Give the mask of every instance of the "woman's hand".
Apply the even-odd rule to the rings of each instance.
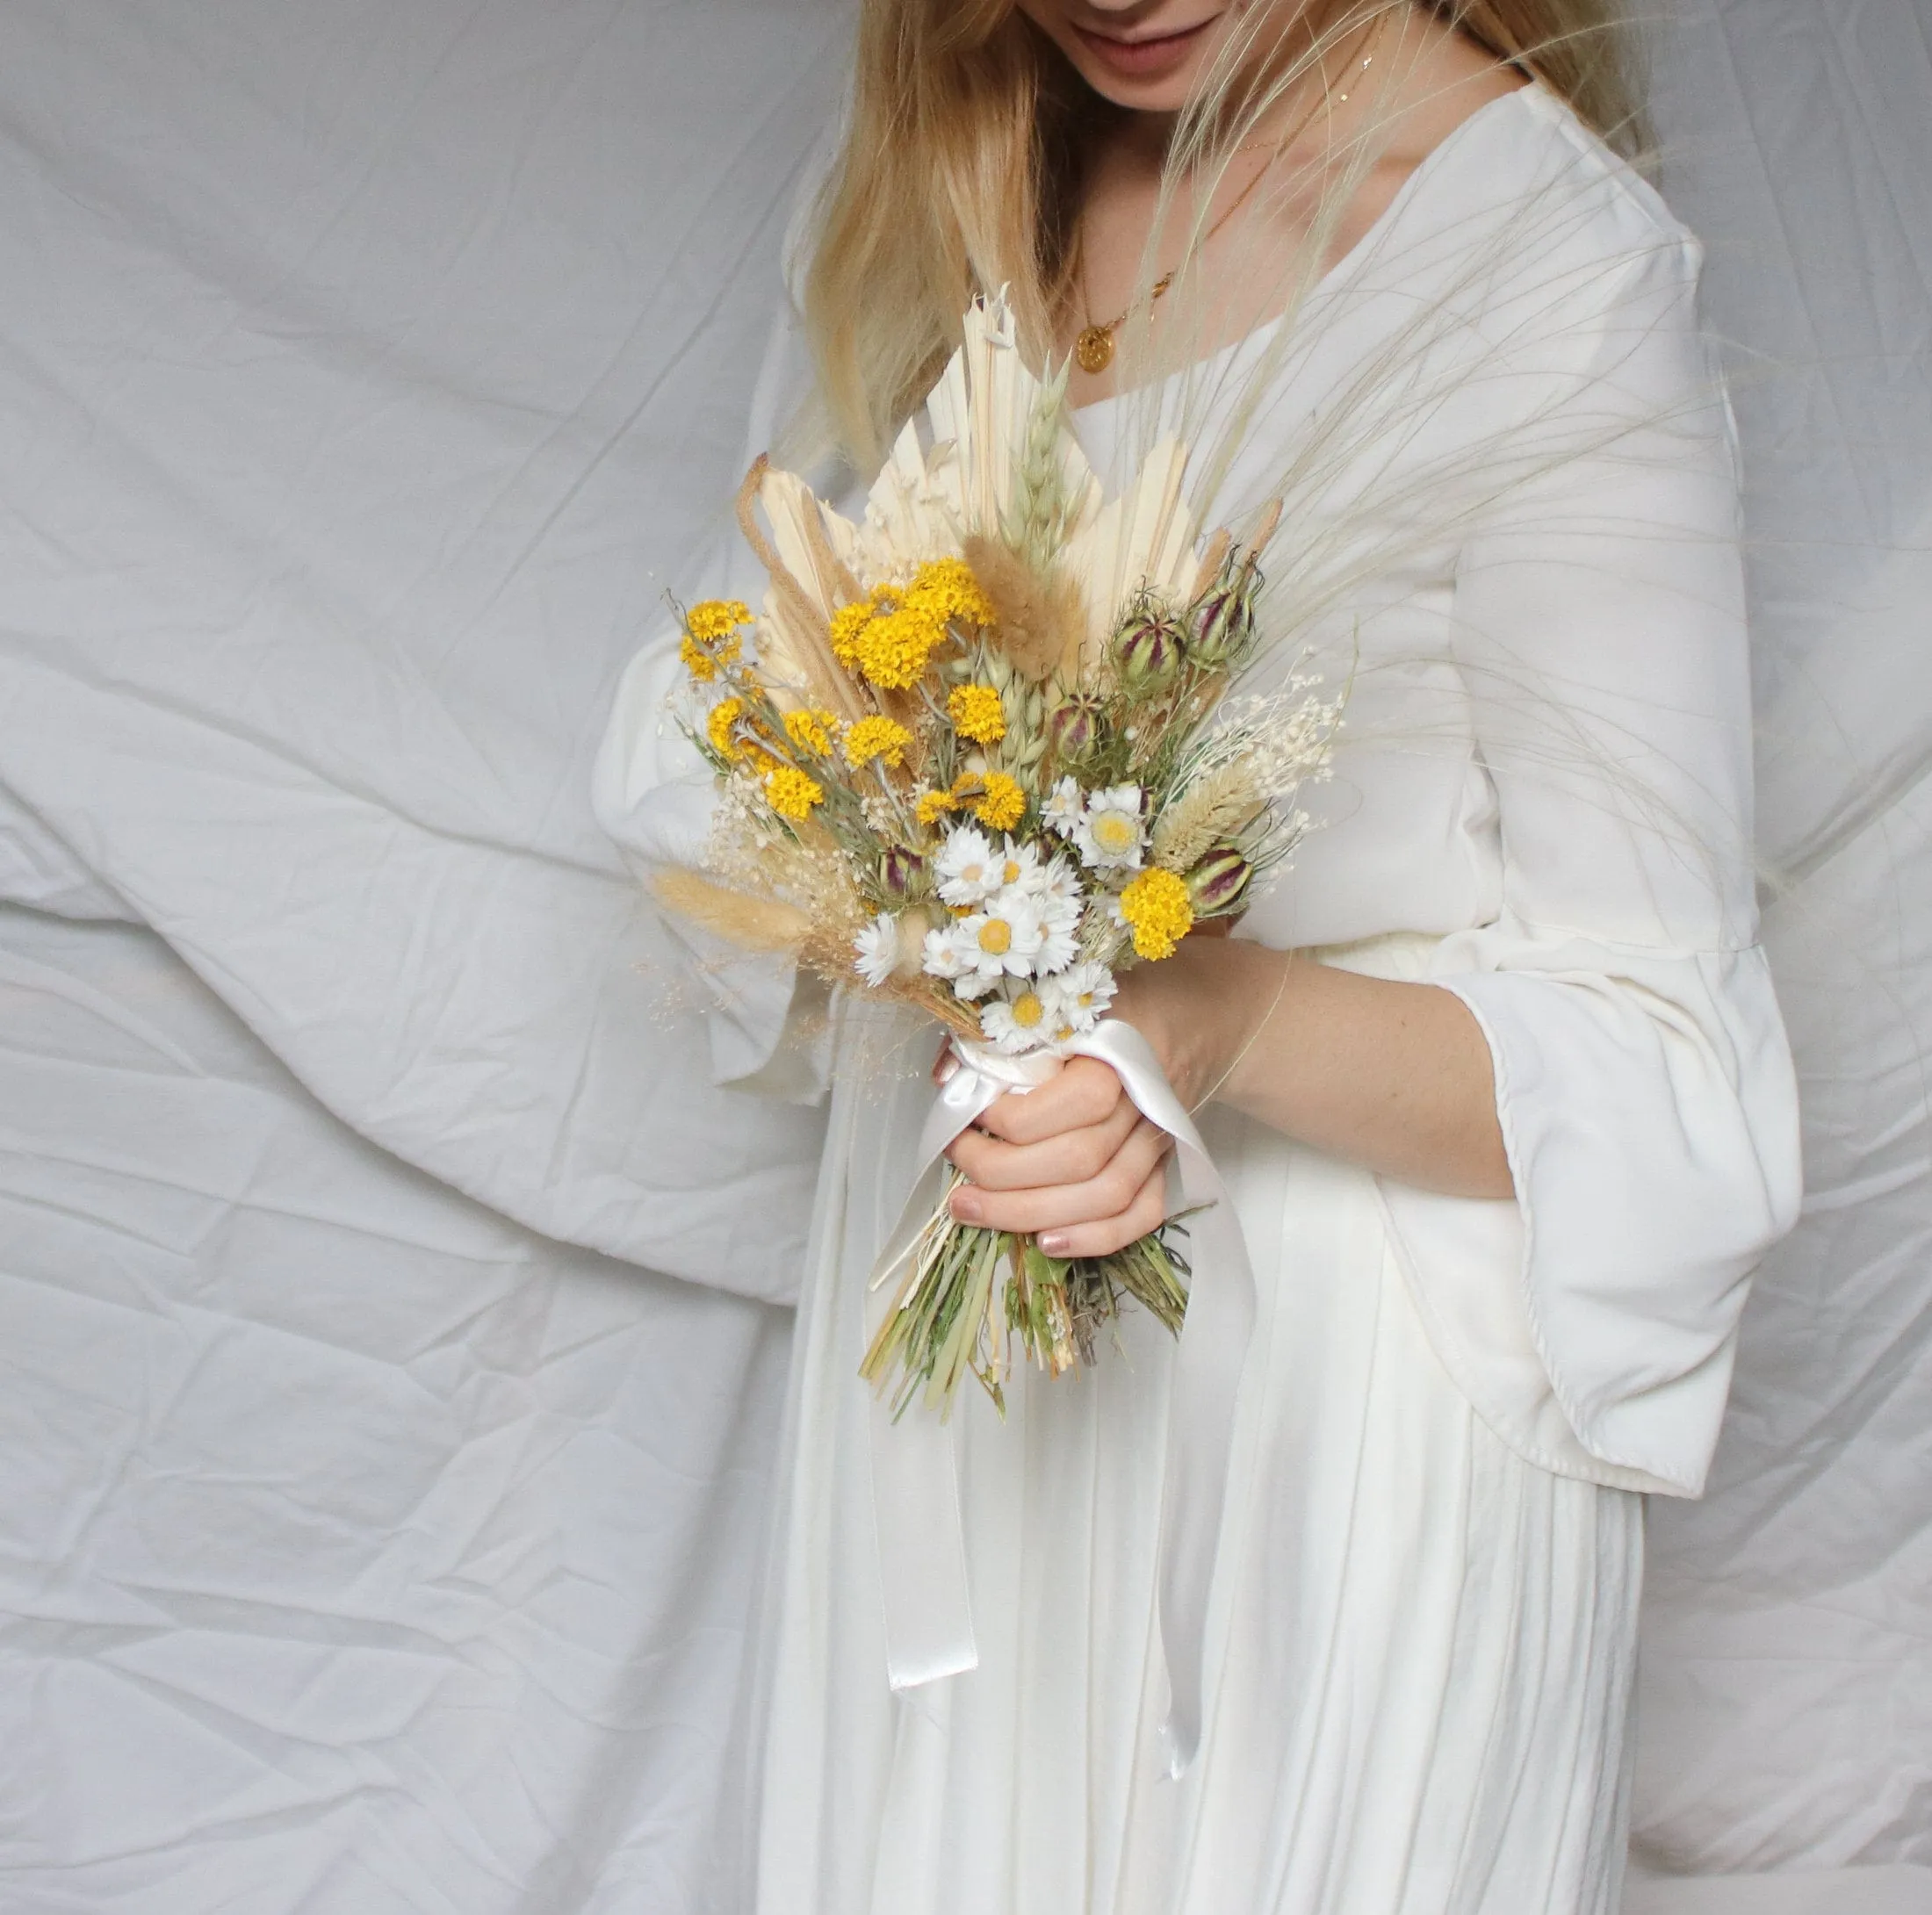
[[[1074,1058],[1049,1082],[1023,1095],[1006,1094],[952,1145],[948,1155],[970,1181],[955,1192],[951,1213],[960,1220],[1008,1231],[1037,1233],[1041,1249],[1055,1256],[1099,1256],[1133,1242],[1165,1220],[1165,1161],[1172,1139],[1139,1114],[1112,1069],[1094,1059]],[[1199,971],[1186,944],[1173,960],[1128,972],[1113,1011],[1146,1038],[1178,1093],[1190,1107],[1221,1074],[1248,1029],[1224,988],[1227,981],[1211,964]]]
[[[1506,1199],[1514,1184],[1499,1123],[1490,1054],[1480,1025],[1459,997],[1435,984],[1369,977],[1236,940],[1188,938],[1171,959],[1135,968],[1123,976],[1111,1013],[1135,1028],[1152,1048],[1181,1103],[1191,1111],[1216,1098],[1292,1138],[1417,1187],[1458,1196]],[[955,1218],[1008,1231],[1034,1231],[1049,1256],[1099,1256],[1134,1242],[1164,1220],[1165,1134],[1141,1118],[1109,1067],[1078,1058],[1038,1091],[1004,1097],[948,1153],[970,1181],[951,1200]]]
[[[970,1181],[954,1191],[951,1211],[956,1220],[1003,1231],[1035,1234],[1042,1250],[1056,1257],[1098,1257],[1124,1247],[1158,1227],[1165,1218],[1165,1161],[1171,1140],[1142,1116],[1111,1068],[1097,1060],[1076,1057],[1045,1083],[1024,1094],[1005,1094],[948,1148],[948,1155]]]

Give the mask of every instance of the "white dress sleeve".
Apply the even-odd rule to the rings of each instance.
[[[1480,752],[1496,793],[1503,870],[1499,916],[1437,947],[1431,978],[1467,1003],[1488,1039],[1515,1199],[1483,1203],[1382,1185],[1398,1249],[1438,1353],[1482,1417],[1524,1457],[1561,1473],[1688,1496],[1701,1493],[1727,1396],[1740,1314],[1754,1265],[1796,1218],[1800,1181],[1794,1075],[1755,924],[1751,839],[1751,727],[1733,428],[1695,316],[1698,248],[1674,237],[1618,272],[1597,318],[1525,378],[1532,390],[1520,468],[1467,539],[1456,569],[1454,643]]]
[[[669,701],[681,678],[677,630],[667,623],[639,649],[620,680],[593,774],[592,810],[641,882],[663,867],[700,865],[717,796],[713,773],[669,716]],[[743,954],[668,912],[665,925],[688,958],[688,971],[703,991],[712,1082],[797,1103],[818,1103],[829,1083],[831,1037],[825,990],[785,958]],[[753,392],[745,463],[770,447],[810,374],[795,303],[789,296],[777,312]],[[733,529],[722,536],[701,574],[706,593],[757,602],[766,582]],[[829,138],[806,169],[787,237],[788,277],[817,184],[830,159]]]
[[[681,672],[675,630],[668,630],[639,650],[621,679],[593,774],[592,809],[641,883],[662,868],[701,866],[717,795],[713,772],[668,716],[668,700]],[[818,1102],[829,1079],[830,1029],[823,995],[789,958],[742,953],[673,913],[666,913],[665,926],[686,956],[685,972],[703,990],[712,1083],[800,1103]]]

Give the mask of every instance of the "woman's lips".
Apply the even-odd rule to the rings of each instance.
[[[1120,40],[1081,28],[1074,29],[1084,45],[1104,64],[1123,78],[1143,78],[1162,76],[1182,65],[1212,20],[1177,32],[1129,41]]]

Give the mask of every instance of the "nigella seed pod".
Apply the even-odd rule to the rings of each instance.
[[[880,860],[880,878],[882,889],[889,896],[904,899],[924,887],[925,860],[902,846],[894,846],[888,848]]]
[[[1224,844],[1208,852],[1186,876],[1186,883],[1197,916],[1204,918],[1226,915],[1238,904],[1251,885],[1254,869],[1237,848]]]
[[[1058,759],[1070,762],[1079,762],[1092,751],[1099,737],[1100,710],[1093,700],[1075,697],[1058,704],[1046,719],[1046,736]]]
[[[1254,627],[1253,601],[1260,582],[1259,571],[1250,565],[1230,581],[1219,582],[1197,605],[1193,614],[1193,629],[1186,643],[1189,660],[1205,669],[1215,669],[1243,655],[1251,643]]]
[[[1179,622],[1150,601],[1144,601],[1122,623],[1114,640],[1115,659],[1123,681],[1133,688],[1155,688],[1171,677],[1182,663],[1182,630]]]

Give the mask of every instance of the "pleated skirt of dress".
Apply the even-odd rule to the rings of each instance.
[[[1158,1779],[1155,1744],[1167,1695],[1153,1601],[1171,1343],[1143,1317],[1130,1318],[1093,1371],[1017,1380],[1003,1424],[975,1388],[955,1412],[978,1668],[897,1697],[888,1690],[860,1362],[864,1282],[911,1180],[910,1150],[930,1095],[931,1029],[869,1010],[847,1013],[792,1383],[784,1485],[767,1598],[754,1798],[756,1915],[1615,1915],[1626,1828],[1626,1723],[1641,1566],[1641,1499],[1629,1493],[1554,1476],[1517,1458],[1477,1419],[1438,1361],[1410,1300],[1371,1177],[1227,1112],[1203,1127],[1242,1218],[1261,1296],[1257,1336],[1244,1374],[1210,1634],[1205,1742],[1181,1782]]]

